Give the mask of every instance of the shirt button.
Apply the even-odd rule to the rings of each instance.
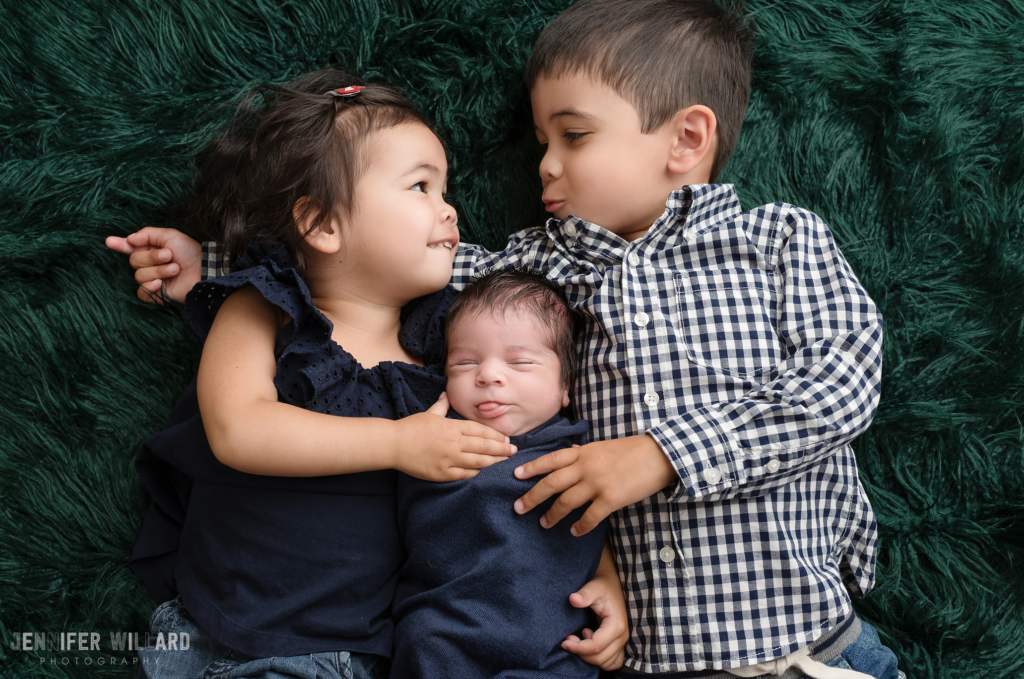
[[[721,477],[721,473],[718,469],[714,468],[708,468],[703,473],[703,477],[706,482],[711,485],[715,485],[720,481]]]
[[[652,407],[657,405],[659,401],[659,397],[657,393],[649,392],[644,395],[644,401],[647,405]]]
[[[570,237],[575,237],[577,233],[576,228],[571,224],[565,225],[565,233]]]
[[[630,265],[635,266],[639,265],[640,261],[639,256],[635,253],[629,253],[627,260]]]
[[[639,312],[634,316],[634,320],[637,326],[642,327],[646,326],[651,318],[644,312]]]
[[[780,466],[780,462],[777,459],[773,458],[768,461],[766,465],[767,472],[773,473],[779,470]]]
[[[659,557],[661,561],[665,563],[669,563],[673,561],[675,557],[675,551],[670,547],[665,546],[661,549],[659,553]]]

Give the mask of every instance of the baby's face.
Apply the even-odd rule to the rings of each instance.
[[[551,346],[551,332],[533,314],[510,310],[502,318],[484,310],[479,316],[465,315],[449,335],[447,365],[447,394],[452,408],[466,419],[487,425],[508,436],[524,434],[549,420],[569,403],[568,391],[561,378],[561,362]]]
[[[560,219],[572,215],[598,225],[630,241],[640,237],[663,212],[668,195],[679,187],[667,167],[674,137],[670,125],[643,135],[639,114],[632,104],[617,94],[614,89],[579,74],[538,79],[531,92],[534,122],[538,139],[546,148],[539,170],[544,188],[543,199],[546,209]]]

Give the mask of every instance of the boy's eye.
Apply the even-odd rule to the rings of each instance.
[[[574,132],[568,131],[563,134],[563,137],[570,143],[574,143],[580,140],[585,137],[589,133]]]
[[[410,189],[425,192],[427,183],[428,182],[422,181],[413,185]]]

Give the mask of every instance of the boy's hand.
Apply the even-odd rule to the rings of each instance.
[[[596,632],[586,629],[582,630],[583,640],[574,635],[567,636],[561,646],[565,650],[577,655],[586,662],[606,670],[614,670],[622,666],[624,659],[624,647],[629,638],[628,615],[613,557],[606,543],[600,565],[594,579],[568,598],[575,608],[591,608],[601,620]]]
[[[400,433],[394,468],[404,472],[418,479],[441,482],[471,478],[477,475],[481,469],[504,460],[516,452],[515,446],[510,445],[508,437],[487,426],[471,421],[446,418],[449,407],[447,395],[443,392],[438,401],[425,412],[412,415],[397,421]]]
[[[136,269],[135,279],[140,283],[137,294],[140,299],[146,302],[163,306],[164,296],[178,302],[183,302],[187,293],[201,279],[201,244],[174,229],[146,227],[126,238],[108,237],[106,241],[107,248],[130,255],[129,263]]]
[[[526,513],[553,495],[562,494],[540,520],[544,528],[550,528],[572,511],[588,502],[593,502],[581,518],[570,530],[576,536],[586,534],[611,513],[653,495],[678,479],[677,473],[655,440],[648,434],[586,444],[581,447],[555,451],[517,468],[514,475],[521,480],[551,471],[513,505],[518,514]]]

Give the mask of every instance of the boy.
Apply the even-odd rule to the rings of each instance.
[[[392,677],[433,677],[487,678],[499,676],[553,676],[597,679],[599,670],[560,646],[559,641],[586,626],[587,614],[566,600],[595,575],[605,542],[605,525],[578,540],[565,529],[547,532],[536,522],[544,511],[538,508],[533,517],[518,516],[511,511],[512,503],[533,484],[513,477],[516,461],[534,460],[553,450],[586,443],[587,422],[569,420],[559,414],[569,403],[577,359],[572,313],[558,288],[541,277],[515,271],[499,271],[484,276],[461,292],[452,303],[445,328],[447,397],[454,415],[488,425],[509,436],[518,450],[514,457],[481,470],[475,478],[439,484],[401,475],[398,490],[398,524],[408,556],[400,577],[393,610],[396,627]],[[615,566],[609,549],[604,563],[613,575]],[[445,414],[444,398],[430,412]]]
[[[818,216],[787,204],[773,204],[742,213],[732,185],[711,185],[734,149],[748,98],[752,39],[743,19],[706,0],[585,0],[571,7],[543,31],[531,55],[527,75],[538,138],[547,148],[540,166],[546,208],[555,215],[546,226],[513,234],[505,251],[493,255],[471,246],[460,249],[453,281],[458,286],[483,270],[516,266],[545,270],[584,319],[576,413],[591,422],[593,444],[555,452],[516,470],[521,479],[553,471],[516,503],[516,512],[529,511],[544,499],[561,494],[541,522],[549,528],[576,507],[593,502],[572,531],[583,536],[608,514],[632,626],[623,675],[703,676],[828,675],[848,666],[878,678],[896,678],[895,657],[853,613],[850,596],[864,596],[873,586],[877,534],[873,512],[859,482],[850,442],[870,424],[879,396],[882,320]],[[177,271],[156,266],[171,259],[170,251],[133,253],[142,297]],[[118,250],[170,245],[167,232],[152,231]],[[174,258],[199,259],[194,245]],[[199,277],[193,265],[182,288]]]

